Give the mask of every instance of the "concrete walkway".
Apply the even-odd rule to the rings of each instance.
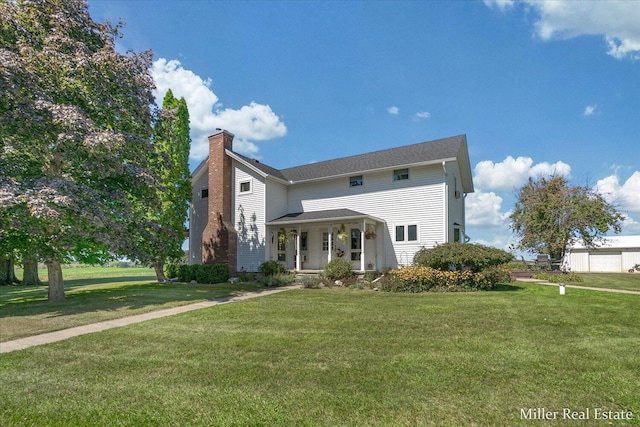
[[[587,290],[607,292],[640,295],[640,291],[625,290],[619,289],[592,287],[565,284],[566,289],[567,288],[582,289]],[[559,287],[559,284],[555,283],[548,282],[543,280],[530,278],[517,278],[516,281],[535,283],[543,285]]]
[[[31,347],[55,342],[64,340],[69,338],[133,324],[209,307],[273,294],[293,289],[301,288],[297,285],[256,291],[236,296],[226,297],[165,309],[150,312],[76,327],[48,333],[27,337],[5,342],[0,342],[0,353],[6,353]]]

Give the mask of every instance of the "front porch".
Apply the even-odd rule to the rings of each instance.
[[[267,236],[266,255],[267,259],[281,261],[287,269],[297,272],[318,272],[333,259],[340,258],[350,261],[354,270],[362,272],[380,270],[384,264],[382,255],[384,246],[382,241],[384,223],[377,218],[347,209],[296,213],[283,216],[267,223]]]

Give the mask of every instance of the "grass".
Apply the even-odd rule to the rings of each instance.
[[[605,288],[627,290],[640,291],[640,274],[636,273],[591,273],[587,274],[578,274],[583,278],[583,282],[570,283],[573,285],[581,286]]]
[[[640,368],[638,364],[640,296],[574,289],[562,298],[553,287],[517,283],[497,291],[462,294],[396,294],[340,289],[296,290],[138,324],[16,352],[0,355],[0,425],[93,426],[197,425],[340,426],[380,425],[471,426],[533,425],[531,420],[521,420],[520,409],[543,407],[561,412],[565,407],[577,411],[596,408],[633,411],[633,420],[614,425],[640,426]],[[593,418],[585,421],[532,421],[537,425],[611,425]]]
[[[38,334],[157,310],[227,296],[257,289],[262,287],[256,284],[233,284],[199,285],[155,282],[155,275],[152,270],[144,268],[66,268],[64,272],[67,301],[60,303],[47,303],[47,286],[10,286],[0,287],[0,342]]]

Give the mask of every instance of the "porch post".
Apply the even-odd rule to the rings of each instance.
[[[366,220],[363,220],[363,227],[360,234],[361,252],[361,258],[360,262],[361,266],[360,270],[365,272],[365,236],[366,224]]]
[[[263,261],[267,261],[271,259],[272,246],[271,235],[271,230],[269,226],[266,227],[265,240],[265,258],[267,258]]]
[[[333,245],[332,238],[332,226],[329,226],[328,229],[328,258],[327,262],[331,262],[332,258],[332,243]]]
[[[301,268],[301,255],[300,251],[301,233],[301,228],[299,227],[297,228],[296,241],[296,261],[295,270],[300,272]]]

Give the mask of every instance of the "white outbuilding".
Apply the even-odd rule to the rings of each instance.
[[[566,258],[568,266],[571,272],[627,272],[640,262],[640,236],[608,236],[605,241],[596,248],[587,249],[580,241],[571,247],[567,253]]]

